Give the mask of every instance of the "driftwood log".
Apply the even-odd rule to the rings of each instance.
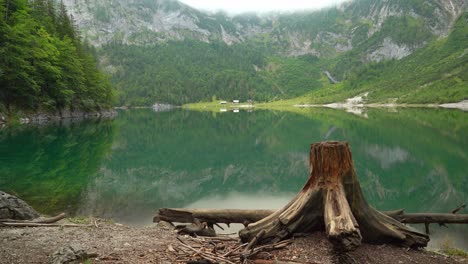
[[[241,224],[256,222],[276,212],[278,210],[264,210],[242,209],[196,209],[174,208],[160,208],[156,213],[156,215],[153,219],[154,222],[167,221],[165,222],[193,223],[197,221],[215,224],[215,223],[230,224],[236,223]],[[468,214],[438,213],[405,213],[403,208],[398,210],[388,211],[382,211],[382,213],[397,220],[402,223],[415,224],[430,224],[434,223],[439,224],[468,224]]]
[[[162,221],[171,222],[187,223],[204,222],[212,224],[219,223],[229,224],[234,223],[246,223],[244,222],[252,223],[264,218],[275,211],[269,210],[252,210],[230,209],[190,209],[168,208],[160,208],[153,219],[153,222],[158,222]]]
[[[379,212],[368,204],[363,195],[354,167],[351,152],[349,146],[346,142],[324,142],[311,145],[310,158],[310,175],[302,190],[284,207],[278,211],[264,210],[221,210],[199,209],[160,209],[153,221],[186,222],[203,221],[209,223],[243,223],[247,226],[238,233],[243,242],[259,240],[255,243],[273,243],[286,239],[296,233],[306,233],[314,231],[325,230],[330,240],[337,250],[344,251],[352,250],[361,244],[361,241],[369,243],[391,243],[408,247],[425,247],[429,241],[429,237],[402,223],[425,223],[427,228],[429,223],[468,223],[467,215],[443,214],[405,214],[403,210],[399,210],[387,212]]]

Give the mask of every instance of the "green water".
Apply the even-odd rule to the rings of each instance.
[[[0,130],[0,189],[20,196],[42,213],[53,214],[64,211],[72,215],[89,215],[111,218],[118,222],[138,225],[150,223],[156,209],[162,207],[261,208],[278,208],[285,204],[302,186],[308,175],[308,154],[310,143],[326,140],[345,140],[350,142],[357,172],[367,199],[375,207],[382,210],[404,208],[409,212],[448,212],[468,200],[468,114],[461,111],[429,109],[405,109],[395,112],[371,109],[363,116],[330,109],[295,109],[296,113],[268,111],[214,113],[179,110],[159,113],[147,109],[120,112],[116,120],[88,121],[71,124],[30,127],[5,128]],[[449,242],[468,250],[468,228],[452,225],[447,229],[431,228],[435,243]]]

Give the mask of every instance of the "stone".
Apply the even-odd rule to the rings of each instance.
[[[14,196],[1,191],[0,192],[0,219],[30,220],[34,219],[39,217],[39,214],[30,206],[22,200]]]
[[[165,221],[159,221],[157,224],[157,225],[159,228],[167,230],[171,230],[175,229],[174,225],[172,223]]]
[[[55,252],[54,252],[49,262],[49,264],[65,264],[80,263],[88,258],[97,256],[97,254],[90,254],[85,251],[85,250],[72,247],[73,246],[65,246],[60,248]]]
[[[26,118],[20,118],[20,123],[23,124],[27,124],[31,122],[30,118],[24,117]]]
[[[67,119],[72,117],[72,115],[69,109],[61,109],[59,113],[60,117],[63,119]]]

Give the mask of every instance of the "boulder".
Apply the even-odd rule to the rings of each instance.
[[[89,258],[98,256],[96,255],[98,254],[90,254],[85,251],[85,250],[72,247],[73,246],[66,246],[58,249],[52,256],[49,262],[49,264],[61,264],[80,263]]]
[[[14,196],[1,191],[0,192],[0,219],[30,220],[34,219],[39,217],[39,214],[30,206],[22,200]]]

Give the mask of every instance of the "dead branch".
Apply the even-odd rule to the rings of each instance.
[[[458,212],[466,207],[466,204],[464,204],[460,206],[453,210],[451,213],[454,214],[458,213]]]
[[[66,217],[66,213],[62,213],[58,215],[50,218],[41,219],[37,220],[24,220],[6,219],[0,219],[0,223],[26,223],[47,224],[54,223]]]
[[[1,226],[12,227],[93,227],[93,225],[89,225],[71,224],[53,224],[33,223],[16,223],[0,222],[0,228]]]
[[[256,222],[276,212],[276,210],[260,210],[238,209],[199,209],[163,208],[158,210],[157,214],[154,218],[154,222],[161,218],[167,219],[163,221],[186,223],[193,223],[188,221],[196,216],[196,218],[204,222],[208,220],[217,222],[218,223],[226,223],[227,219],[229,219],[229,223],[244,223],[247,218],[255,222]],[[382,211],[382,213],[404,223],[419,224],[423,224],[429,221],[429,223],[450,224],[468,224],[468,214],[438,213],[405,213],[403,208],[398,210],[386,211]],[[217,219],[216,215],[224,215],[223,218]],[[180,217],[178,214],[182,212],[184,216]],[[191,213],[192,217],[185,217]],[[174,210],[178,213],[173,214]]]

